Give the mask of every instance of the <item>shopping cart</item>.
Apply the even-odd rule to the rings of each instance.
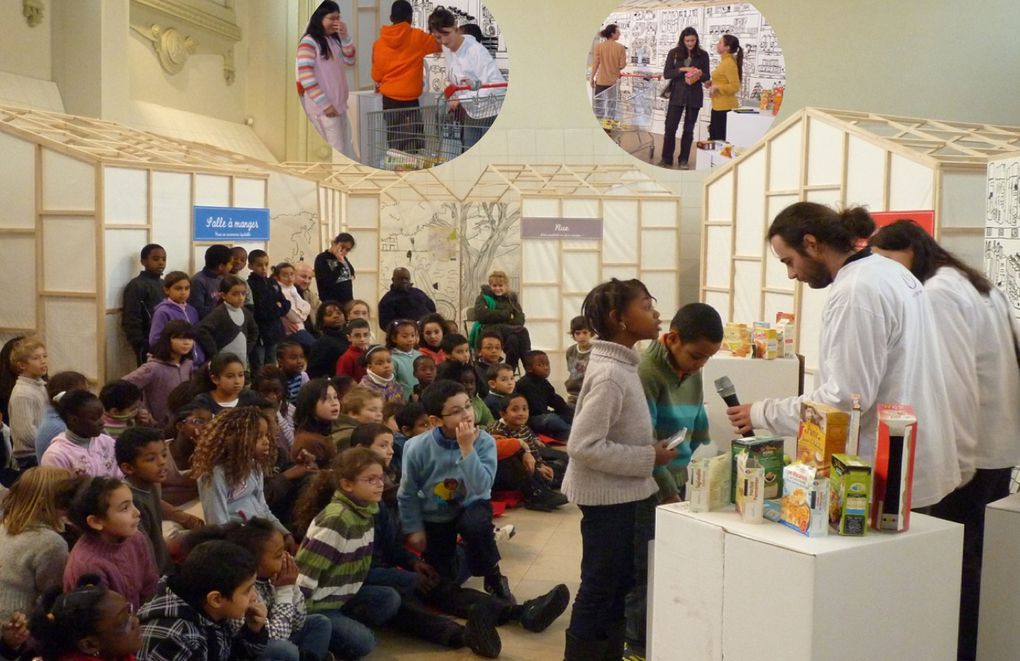
[[[654,139],[651,131],[652,127],[656,91],[661,75],[639,73],[625,74],[611,86],[595,95],[593,101],[594,113],[609,136],[628,152],[635,155],[643,149],[648,148],[648,157],[651,161],[654,156]],[[624,144],[624,138],[631,133],[634,139]]]
[[[382,169],[400,171],[427,168],[453,159],[479,140],[499,113],[505,96],[506,82],[476,86],[462,85],[449,85],[442,94],[430,98],[420,107],[392,109],[367,113],[368,148],[363,163]]]

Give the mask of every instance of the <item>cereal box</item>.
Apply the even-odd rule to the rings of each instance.
[[[796,463],[785,467],[783,471],[783,497],[765,502],[765,518],[781,523],[809,537],[826,536],[828,531],[829,479],[817,477],[816,467],[800,463]]]
[[[797,461],[817,467],[820,476],[828,476],[832,454],[845,452],[849,425],[849,414],[830,405],[808,401],[803,401],[801,408],[801,419],[797,442]]]
[[[784,465],[783,438],[776,436],[757,436],[757,437],[733,439],[731,446],[731,453],[734,459],[731,475],[732,484],[735,484],[736,468],[736,458],[738,454],[746,452],[754,455],[758,464],[765,470],[764,499],[775,499],[782,495],[782,473]],[[731,488],[731,500],[735,501],[735,492]]]
[[[855,456],[844,454],[835,454],[832,458],[830,478],[829,521],[841,536],[864,536],[868,527],[870,486],[871,482],[871,465]]]

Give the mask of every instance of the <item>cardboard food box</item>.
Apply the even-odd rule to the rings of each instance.
[[[909,528],[917,431],[917,420],[910,405],[878,404],[879,417],[875,452],[871,522],[874,529],[892,531],[903,531]]]
[[[800,463],[796,463],[785,467],[783,471],[783,497],[765,502],[765,517],[789,527],[800,533],[810,537],[827,536],[828,529],[829,479],[818,477],[816,467]]]
[[[820,476],[828,477],[832,454],[845,452],[849,425],[849,414],[830,405],[805,400],[801,406],[801,419],[797,441],[797,461],[816,467]]]
[[[751,334],[746,324],[730,322],[725,325],[723,346],[734,356],[743,357],[750,355],[751,351]]]
[[[871,465],[855,456],[840,453],[833,455],[830,479],[829,522],[841,536],[864,536],[868,527],[869,513],[869,501],[871,481]]]
[[[738,454],[746,452],[755,455],[758,465],[764,468],[765,472],[764,499],[774,499],[781,496],[783,482],[782,477],[784,465],[783,438],[776,436],[758,436],[750,438],[740,438],[732,440],[731,451],[734,460],[731,469],[731,484],[735,484],[736,468],[736,458]],[[735,503],[735,489],[731,486],[731,501]]]
[[[730,503],[731,483],[731,477],[730,466],[732,462],[731,455],[723,453],[713,457],[696,459],[691,461],[688,467],[689,481],[687,486],[688,498],[692,512],[706,512],[723,508]]]

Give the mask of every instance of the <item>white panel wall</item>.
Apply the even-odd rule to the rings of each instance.
[[[34,236],[4,236],[0,241],[0,264],[4,265],[4,284],[0,307],[0,328],[25,329],[36,328],[37,285],[36,280],[36,245]]]
[[[769,144],[770,156],[770,165],[768,187],[769,191],[783,191],[797,189],[801,184],[801,169],[804,165],[802,155],[802,121],[796,121],[780,134],[773,138]]]
[[[808,145],[807,184],[811,186],[824,185],[832,185],[839,186],[842,180],[843,168],[843,148],[845,132],[841,129],[815,118],[809,118],[810,139]]]
[[[43,222],[43,285],[45,290],[90,293],[95,292],[97,282],[95,245],[97,240],[94,219],[87,217],[66,217],[55,216],[45,218]]]
[[[736,229],[735,254],[742,256],[760,256],[767,224],[765,216],[766,154],[765,150],[758,150],[743,161],[739,173],[738,184],[740,188],[740,194],[737,198],[735,223]]]
[[[106,259],[105,274],[105,309],[122,308],[122,292],[127,283],[140,272],[140,249],[148,243],[148,229],[105,229],[105,231],[105,240],[104,251]]]
[[[45,336],[51,372],[70,370],[80,371],[92,380],[99,378],[98,359],[96,350],[98,338],[96,323],[97,318],[95,301],[57,297],[44,298],[43,307]]]
[[[152,175],[152,242],[163,245],[167,252],[167,261],[166,272],[178,270],[191,274],[201,268],[202,262],[192,263],[190,258],[192,229],[191,210],[191,175],[183,173],[154,171]]]
[[[846,171],[846,182],[845,199],[847,204],[866,206],[872,210],[884,210],[885,204],[886,159],[888,152],[880,147],[852,134],[848,139],[847,162],[854,164]]]
[[[221,206],[226,207],[231,206],[231,184],[230,177],[226,176],[198,174],[194,176],[194,192],[193,205],[198,206]]]
[[[266,206],[266,181],[263,179],[258,179],[239,177],[234,177],[234,186],[233,207],[261,208]]]
[[[0,191],[0,228],[34,228],[36,219],[35,198],[35,167],[36,149],[35,145],[0,132],[0,152],[3,156],[0,160]]]
[[[43,195],[43,210],[95,210],[95,166],[47,149],[42,149]]]
[[[103,208],[104,220],[106,224],[116,224],[139,225],[148,223],[148,175],[147,170],[110,167],[105,167],[103,187],[104,204]]]
[[[893,152],[890,163],[890,173],[889,210],[924,210],[933,208],[934,173],[931,167],[924,165]]]

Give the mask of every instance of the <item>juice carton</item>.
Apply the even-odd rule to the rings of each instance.
[[[780,312],[776,314],[776,328],[781,331],[783,348],[779,353],[780,357],[792,358],[796,356],[796,346],[795,348],[796,333],[795,314]]]
[[[731,482],[730,466],[731,462],[731,456],[723,453],[714,457],[693,459],[689,465],[688,501],[691,505],[691,512],[706,512],[723,508],[730,502]]]
[[[878,409],[879,418],[875,452],[871,522],[872,527],[880,530],[903,531],[908,529],[912,496],[912,485],[917,432],[917,420],[910,405],[879,404]]]
[[[731,479],[735,485],[736,475],[736,459],[738,454],[747,453],[754,456],[757,464],[764,469],[764,499],[775,499],[782,495],[784,459],[783,444],[783,438],[776,436],[758,436],[750,438],[740,438],[732,440],[731,449],[733,460],[731,472]],[[735,488],[731,493],[731,500],[735,501]]]
[[[818,467],[820,476],[828,477],[832,454],[845,452],[849,425],[849,414],[830,405],[808,401],[803,401],[801,409],[801,419],[797,442],[797,461]]]
[[[832,464],[830,478],[829,521],[841,536],[864,536],[868,526],[871,477],[871,465],[855,456],[840,453],[832,456]]]
[[[809,537],[826,536],[828,531],[829,479],[818,477],[816,467],[800,463],[796,463],[785,467],[783,471],[783,498],[765,501],[765,518],[781,523]]]

